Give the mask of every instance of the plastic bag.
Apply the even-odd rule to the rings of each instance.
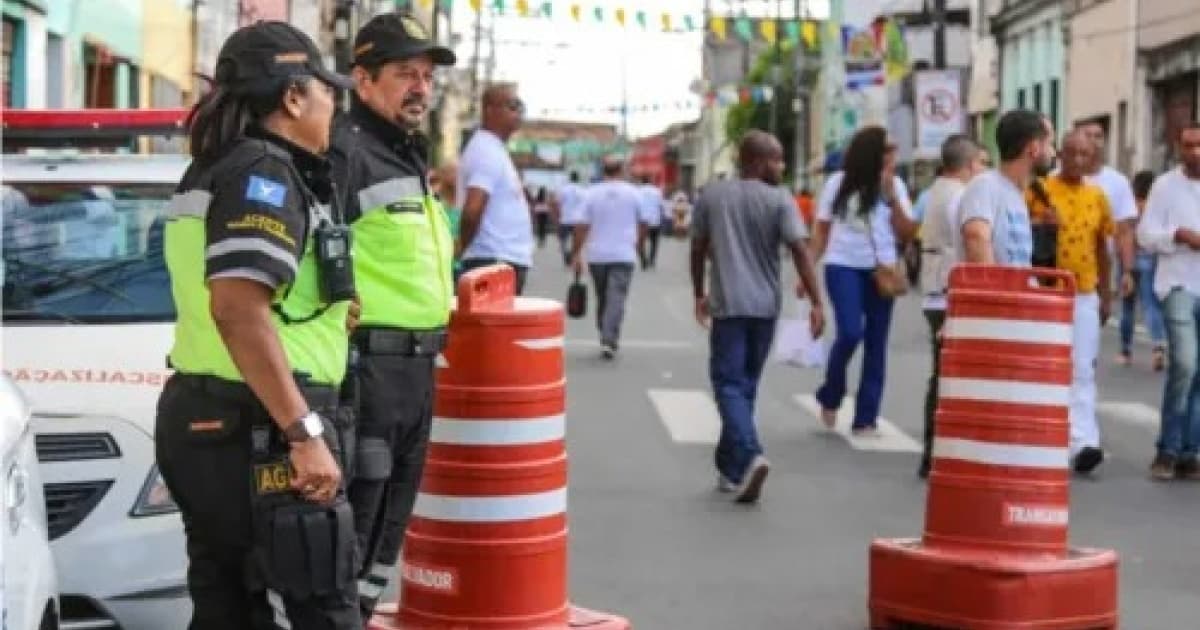
[[[823,340],[812,338],[809,316],[811,305],[808,300],[797,300],[796,316],[792,318],[780,318],[777,325],[775,355],[778,362],[800,367],[819,368],[825,365],[828,350]]]

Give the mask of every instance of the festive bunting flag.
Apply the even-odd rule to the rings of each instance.
[[[498,13],[503,14],[505,7],[505,0],[493,0],[493,6],[494,10]]]
[[[626,17],[626,13],[624,8],[615,8],[614,16],[617,22],[621,27],[625,26]]]
[[[418,0],[418,2],[423,9],[428,10],[433,6],[434,0]]]
[[[409,0],[394,0],[394,5],[395,9],[399,10],[403,9],[408,8]]]
[[[748,42],[753,39],[753,29],[751,20],[743,17],[735,20],[735,31],[739,37]]]
[[[473,11],[477,13],[481,11],[482,0],[468,0],[470,6]]]
[[[529,9],[530,9],[528,0],[516,0],[516,8],[519,15],[523,17],[527,16],[529,13]]]
[[[440,0],[439,4],[444,11],[449,12],[452,10],[454,0]]]
[[[635,18],[637,22],[643,29],[647,27],[647,16],[646,12],[642,10],[638,10],[635,15]]]
[[[760,21],[760,31],[765,41],[769,44],[775,44],[777,40],[777,23],[773,20],[765,19]]]
[[[570,6],[570,12],[572,16],[575,21],[579,21],[581,18],[581,12],[582,6],[575,4]]]
[[[805,21],[802,25],[801,31],[802,37],[806,45],[810,48],[814,48],[817,46],[818,34],[818,28],[816,23],[811,21]]]
[[[668,32],[672,30],[671,25],[671,16],[667,13],[662,13],[662,26],[664,31]]]
[[[604,17],[604,11],[603,7],[597,6],[594,10],[594,16],[597,21],[603,22]]]
[[[799,43],[800,39],[800,23],[796,21],[790,20],[785,23],[785,40],[792,43]]]
[[[553,17],[553,7],[552,2],[546,1],[542,6],[539,12],[549,18]]]
[[[683,19],[686,30],[691,31],[695,31],[696,29],[695,23],[692,15],[685,15]]]
[[[723,17],[713,17],[710,21],[710,29],[718,39],[718,41],[722,41],[726,40],[728,35],[727,30],[727,20]]]

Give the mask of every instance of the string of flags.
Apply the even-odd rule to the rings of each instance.
[[[623,109],[628,113],[645,113],[665,111],[682,111],[698,109],[699,104],[693,101],[676,101],[669,103],[653,103],[623,106],[619,104],[601,105],[582,105],[571,107],[541,108],[535,111],[541,116],[565,114],[572,114],[621,113]]]
[[[737,104],[746,104],[750,103],[757,104],[770,102],[775,97],[775,88],[767,84],[759,85],[727,86],[707,91],[704,95],[704,105],[709,108],[714,105],[727,106]]]
[[[703,29],[712,34],[720,41],[726,41],[732,36],[748,42],[756,39],[772,44],[782,40],[797,43],[802,41],[811,49],[817,45],[819,29],[817,21],[811,20],[713,16],[706,22],[698,15],[685,13],[657,12],[621,7],[589,6],[576,2],[567,5],[565,14],[556,10],[556,3],[561,10],[562,3],[549,0],[463,0],[475,14],[488,9],[503,15],[511,11],[518,16],[528,18],[553,18],[566,15],[576,22],[593,21],[599,23],[613,23],[620,27],[636,27],[646,30],[656,29],[665,32],[693,32]],[[449,12],[456,0],[394,0],[398,9],[417,6],[429,11],[435,4]]]

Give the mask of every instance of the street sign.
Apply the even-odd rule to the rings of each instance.
[[[941,144],[950,136],[964,131],[964,118],[961,88],[961,71],[957,69],[921,71],[914,74],[917,125],[916,156],[924,158],[935,158],[939,156]]]

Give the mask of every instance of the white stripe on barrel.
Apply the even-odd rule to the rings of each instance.
[[[1069,453],[1067,447],[1053,447],[1007,444],[981,441],[959,438],[935,437],[932,454],[935,459],[952,459],[987,465],[1047,469],[1067,469],[1069,462]]]
[[[469,446],[509,446],[545,443],[565,439],[565,419],[563,415],[559,415],[537,418],[512,418],[477,420],[469,420],[439,417],[434,417],[430,441],[437,444]]]
[[[941,398],[974,400],[978,401],[1053,406],[1065,406],[1069,404],[1070,386],[1007,380],[954,377],[944,377],[939,380],[939,394]]]
[[[1064,323],[987,318],[963,317],[953,317],[947,320],[943,333],[944,339],[955,339],[1008,342],[1070,346],[1072,342],[1072,324]]]
[[[417,516],[428,519],[447,522],[474,523],[497,523],[536,519],[565,514],[567,507],[567,491],[566,487],[546,492],[532,494],[484,497],[464,497],[418,493],[413,513]]]
[[[564,348],[564,336],[527,339],[518,340],[513,343],[519,346],[531,350],[547,350]]]

